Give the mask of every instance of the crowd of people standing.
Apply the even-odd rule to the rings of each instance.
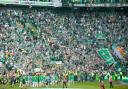
[[[120,72],[123,72],[124,76],[126,76],[128,68],[127,63],[123,65],[119,64],[119,68],[117,69],[113,66],[110,68],[106,65],[104,61],[99,58],[96,51],[101,48],[108,48],[112,54],[112,45],[115,44],[119,45],[127,49],[128,47],[127,42],[128,38],[128,32],[127,34],[128,28],[128,15],[125,10],[119,9],[122,11],[116,11],[115,9],[103,11],[94,11],[93,8],[86,9],[87,13],[85,11],[70,9],[68,10],[63,8],[58,10],[54,9],[35,9],[29,8],[28,10],[24,9],[16,8],[1,8],[0,11],[0,61],[3,63],[5,71],[9,72],[13,70],[12,76],[18,70],[18,76],[32,76],[33,86],[38,86],[37,81],[42,83],[43,82],[38,80],[37,76],[33,76],[34,69],[39,68],[42,70],[40,71],[45,73],[43,74],[48,77],[42,81],[46,83],[50,81],[51,74],[59,74],[64,77],[60,79],[62,79],[65,87],[67,87],[66,84],[67,80],[65,76],[70,71],[72,71],[74,76],[73,80],[77,79],[77,81],[92,80],[96,80],[94,76],[97,72],[101,79],[105,78],[103,76],[109,72],[114,75],[114,73],[120,75]],[[61,66],[57,67],[50,63],[51,59],[53,61],[62,61]],[[14,83],[14,75],[10,78],[12,87]],[[22,84],[26,84],[25,82],[23,77],[23,80]]]

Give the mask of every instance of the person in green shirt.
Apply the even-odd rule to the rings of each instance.
[[[68,76],[68,82],[69,80],[68,84],[70,87],[71,81],[71,73],[69,73]]]
[[[73,85],[74,81],[74,74],[72,72],[71,77],[71,82]]]
[[[43,76],[41,75],[39,75],[39,86],[42,86]]]
[[[115,74],[115,81],[117,81],[117,77],[118,77],[117,73],[115,72],[114,76]]]
[[[35,87],[37,87],[37,78],[35,74],[33,77],[34,88]]]
[[[22,83],[23,77],[22,74],[19,78],[20,83],[19,87],[22,87]]]
[[[25,77],[27,76],[23,76],[22,83],[22,88],[25,89],[26,89],[26,82]]]
[[[122,70],[121,72],[120,70],[120,80],[122,80],[123,74]]]
[[[38,87],[38,76],[36,74],[35,79],[35,87]]]
[[[32,76],[32,79],[33,87],[35,87],[35,76]]]
[[[54,80],[56,87],[58,83],[58,74],[55,73],[54,76]]]
[[[74,81],[74,76],[72,72],[70,70],[69,73],[68,78],[69,82],[69,85],[73,83]]]
[[[25,78],[26,84],[28,87],[28,76],[26,74]]]
[[[46,83],[46,77],[47,76],[43,75],[43,80],[42,81],[44,87]]]

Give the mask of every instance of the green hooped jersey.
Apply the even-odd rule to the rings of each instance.
[[[41,74],[39,77],[39,81],[41,82],[43,80],[43,76]]]
[[[39,81],[42,82],[40,81],[45,81],[46,80],[46,76],[42,75],[39,76]]]
[[[54,75],[54,80],[57,81],[58,80],[58,76],[56,75]]]
[[[23,76],[20,76],[19,80],[20,80],[21,83],[23,79]]]
[[[34,76],[32,76],[32,81],[35,82],[36,82],[36,77]]]
[[[25,76],[25,81],[28,81],[28,76]]]
[[[74,75],[73,74],[69,74],[68,76],[68,80],[74,80]]]
[[[35,82],[38,82],[38,76],[35,76]]]

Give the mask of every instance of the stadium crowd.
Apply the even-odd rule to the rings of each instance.
[[[37,81],[38,83],[47,82],[51,82],[50,78],[54,75],[58,76],[58,81],[66,81],[65,78],[63,80],[62,76],[71,75],[71,83],[73,80],[79,81],[92,80],[96,80],[96,73],[102,79],[109,75],[113,75],[126,76],[128,72],[127,61],[123,65],[119,62],[117,70],[115,66],[110,66],[106,65],[104,61],[99,58],[97,54],[97,50],[101,48],[108,48],[112,54],[113,53],[112,49],[112,45],[115,44],[123,47],[128,49],[128,37],[128,15],[127,13],[112,11],[87,11],[87,14],[83,11],[63,10],[64,11],[49,9],[28,9],[30,10],[22,9],[13,9],[5,8],[0,10],[0,55],[1,59],[0,59],[2,63],[0,67],[4,67],[4,74],[8,74],[6,76],[10,77],[11,84],[13,88],[14,80],[21,78],[21,81],[23,81],[25,76],[27,83],[29,79],[29,75],[34,87],[38,87]],[[52,64],[51,61],[62,61],[62,64]],[[36,68],[40,68],[40,73],[33,74]],[[48,78],[41,79],[44,76]],[[37,77],[40,76],[41,80]],[[23,85],[26,82],[22,82]],[[4,63],[5,67],[2,66]],[[122,77],[119,78],[122,79]]]

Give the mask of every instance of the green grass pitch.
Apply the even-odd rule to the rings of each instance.
[[[83,83],[76,83],[69,85],[68,84],[68,89],[101,89],[99,87],[99,83],[97,82],[85,82]],[[114,88],[109,88],[109,84],[106,80],[104,83],[105,85],[105,89],[128,89],[128,85],[123,85],[118,82],[119,83],[115,82],[114,83]],[[50,89],[48,88],[54,89],[63,89],[62,86],[62,84],[57,85],[59,86],[50,86],[47,88],[45,87],[37,88],[33,88],[27,87],[27,89]],[[19,88],[19,84],[17,84],[13,87],[15,88],[11,88],[9,84],[7,84],[5,89],[22,89],[20,88]],[[2,85],[0,85],[0,89],[2,89]]]

